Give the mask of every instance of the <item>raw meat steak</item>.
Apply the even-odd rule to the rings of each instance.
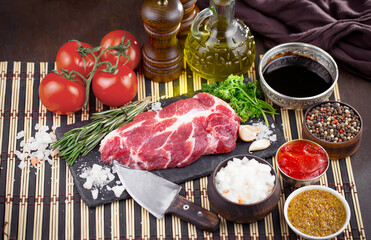
[[[171,104],[159,111],[149,111],[137,115],[132,122],[125,125],[110,133],[102,140],[99,151],[101,152],[101,160],[106,163],[111,163],[114,159],[129,167],[136,169],[150,170],[172,168],[185,166],[195,161],[202,155],[222,153],[229,152],[235,148],[238,129],[240,122],[240,118],[227,103],[218,98],[206,93],[200,93],[191,98],[180,100]]]

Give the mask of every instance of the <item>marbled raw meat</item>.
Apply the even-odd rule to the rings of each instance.
[[[179,167],[183,167],[190,164],[195,161],[203,155],[229,152],[235,148],[240,118],[228,104],[222,100],[216,97],[206,93],[200,93],[191,98],[177,101],[171,104],[159,111],[149,111],[137,115],[132,122],[125,125],[111,132],[102,140],[99,151],[101,152],[101,160],[106,163],[110,164],[114,159],[129,167],[136,169],[153,170]]]

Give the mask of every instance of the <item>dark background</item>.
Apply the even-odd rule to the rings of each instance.
[[[47,62],[54,62],[59,47],[69,40],[74,39],[89,43],[95,46],[99,45],[101,38],[110,31],[118,29],[124,29],[133,33],[142,44],[147,39],[141,22],[140,9],[143,0],[82,0],[78,1],[66,0],[24,0],[8,1],[0,0],[0,61]],[[343,70],[340,65],[340,73],[339,84],[342,101],[351,105],[359,111],[364,121],[364,129],[362,143],[357,153],[352,158],[352,165],[356,183],[365,229],[367,236],[371,236],[371,209],[370,205],[371,189],[370,177],[371,167],[370,151],[371,141],[371,131],[370,127],[371,115],[371,82],[351,75]],[[262,36],[255,34],[257,45],[257,53],[262,54],[267,50],[261,43]]]

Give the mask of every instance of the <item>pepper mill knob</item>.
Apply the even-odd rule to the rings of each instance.
[[[143,73],[147,78],[157,82],[166,82],[171,81],[179,77],[182,72],[183,62],[183,52],[180,43],[176,37],[177,33],[180,29],[181,21],[183,17],[183,7],[179,0],[144,0],[141,9],[141,14],[144,25],[144,28],[148,37],[142,48],[142,61]]]
[[[178,40],[180,41],[182,46],[184,46],[185,41],[189,32],[193,21],[199,11],[198,7],[196,5],[197,0],[180,0],[181,4],[182,2],[184,12],[183,17],[181,24],[180,29],[177,35]]]

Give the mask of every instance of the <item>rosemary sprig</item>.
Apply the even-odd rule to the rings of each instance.
[[[52,150],[59,148],[59,157],[64,158],[68,165],[72,166],[79,155],[84,156],[95,148],[106,135],[110,132],[127,123],[131,122],[136,115],[144,111],[148,107],[151,102],[151,98],[148,97],[141,100],[129,103],[121,107],[100,112],[93,113],[91,118],[92,122],[84,126],[70,130],[61,138],[52,145]]]

